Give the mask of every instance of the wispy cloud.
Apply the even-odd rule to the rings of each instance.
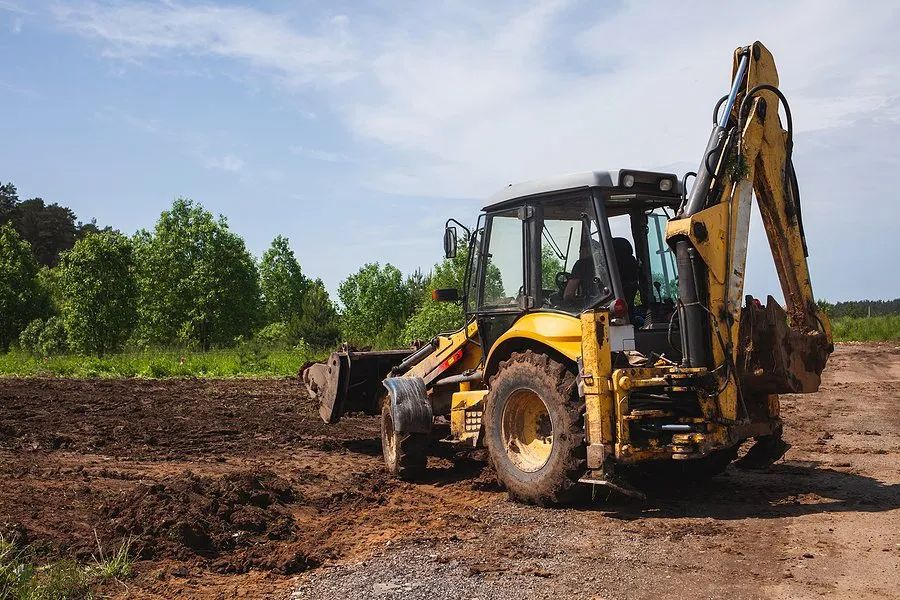
[[[0,90],[23,97],[32,98],[40,97],[38,93],[32,89],[4,81],[0,80]]]
[[[233,154],[227,154],[219,156],[207,156],[203,157],[204,164],[207,168],[220,170],[237,173],[243,170],[245,166],[245,162],[239,157]]]
[[[25,8],[21,3],[15,2],[8,0],[0,0],[0,11],[10,12],[25,15],[33,14],[33,11]]]
[[[65,28],[103,43],[105,56],[129,60],[137,60],[173,54],[185,56],[201,55],[234,59],[271,72],[292,85],[300,85],[321,80],[338,81],[351,76],[353,49],[346,32],[347,18],[339,15],[319,24],[309,32],[301,32],[291,25],[289,16],[267,13],[250,8],[204,4],[190,5],[168,2],[75,3],[58,4],[52,7],[53,14]]]
[[[129,0],[112,3],[68,3],[52,8],[56,19],[67,29],[99,43],[105,56],[128,61],[194,57],[227,58],[325,102],[350,134],[376,149],[358,168],[372,170],[364,179],[385,192],[419,195],[482,196],[503,183],[565,171],[596,168],[649,167],[695,160],[704,143],[711,104],[727,87],[733,46],[760,38],[775,52],[800,133],[847,126],[889,109],[900,94],[900,79],[895,72],[900,50],[892,41],[900,23],[900,10],[891,2],[868,2],[864,11],[848,0],[825,3],[809,0],[792,3],[762,2],[751,13],[737,5],[710,10],[704,3],[628,3],[612,9],[585,2],[542,0],[529,5],[468,4],[406,6],[389,20],[362,14],[352,20],[337,13],[313,19],[244,7]],[[306,158],[334,162],[345,158],[337,152],[298,146],[291,151]],[[685,35],[689,14],[692,29],[700,35]]]
[[[349,158],[345,155],[341,153],[321,149],[305,147],[300,145],[294,145],[289,148],[291,153],[302,157],[325,162],[348,162]]]

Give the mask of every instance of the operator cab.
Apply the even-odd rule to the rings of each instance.
[[[614,352],[636,350],[648,358],[664,355],[669,360],[680,360],[679,338],[674,317],[677,298],[677,275],[672,252],[665,242],[666,223],[682,201],[681,184],[674,174],[629,170],[579,173],[538,181],[511,185],[490,199],[469,237],[469,259],[462,296],[467,316],[477,318],[484,347],[490,347],[523,313],[539,311],[559,312],[575,316],[588,309],[608,307],[611,319],[610,338]],[[444,241],[448,256],[455,255],[455,229],[449,226]]]

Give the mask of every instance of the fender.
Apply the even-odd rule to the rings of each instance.
[[[537,342],[558,352],[571,361],[576,361],[582,354],[582,339],[581,322],[578,317],[566,314],[551,312],[537,312],[523,315],[505,332],[496,340],[490,349],[485,365],[491,366],[498,360],[499,352],[508,342],[513,343],[517,339],[525,339]]]
[[[432,407],[427,395],[424,380],[419,377],[394,377],[384,379],[382,383],[389,393],[390,397],[390,406],[394,429],[399,433],[430,433],[433,425],[433,414]]]

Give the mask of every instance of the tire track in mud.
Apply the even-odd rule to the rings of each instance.
[[[466,522],[472,509],[500,496],[478,489],[486,484],[470,479],[482,465],[466,462],[458,470],[447,457],[433,459],[427,482],[418,486],[389,479],[382,471],[377,418],[349,417],[336,426],[325,426],[297,380],[124,380],[0,379],[0,532],[44,554],[89,560],[96,551],[95,531],[104,547],[112,547],[129,537],[139,559],[135,587],[148,596],[217,596],[230,577],[248,581],[248,589],[266,597],[276,589],[289,590],[290,576],[321,565],[365,555],[395,539],[452,536],[451,522]]]

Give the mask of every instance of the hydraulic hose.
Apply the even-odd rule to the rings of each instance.
[[[789,103],[781,90],[772,84],[760,84],[750,89],[742,100],[738,114],[738,130],[741,136],[743,135],[744,125],[749,112],[749,106],[748,101],[761,91],[770,91],[778,97],[785,110],[787,133],[785,170],[786,184],[786,193],[790,198],[796,217],[804,252],[804,256],[808,257],[808,250],[803,223],[799,187],[792,159],[793,145],[793,121]]]
[[[708,320],[699,303],[705,291],[703,266],[689,238],[682,238],[675,241],[675,251],[679,274],[678,293],[681,300],[679,319],[683,360],[682,364],[687,367],[710,366],[711,346]],[[737,97],[744,83],[749,64],[750,54],[749,48],[742,53],[728,96],[718,101],[714,110],[714,118],[718,119],[711,133],[699,167],[693,187],[678,218],[687,218],[705,208],[709,200],[710,187],[715,173],[715,165],[719,162],[725,143],[729,123]],[[725,108],[719,118],[720,108],[724,103]]]

